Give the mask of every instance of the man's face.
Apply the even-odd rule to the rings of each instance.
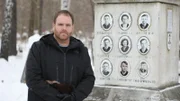
[[[122,44],[124,45],[122,46],[128,46],[128,44],[127,40],[124,40]]]
[[[146,48],[147,46],[147,41],[146,40],[142,40],[141,42],[141,46],[142,48]]]
[[[110,41],[108,39],[104,41],[104,46],[106,47],[110,46]]]
[[[147,72],[147,69],[148,67],[146,63],[141,63],[141,67],[140,71],[143,73]]]
[[[105,16],[104,18],[105,24],[109,24],[109,20],[110,20],[109,16]]]
[[[103,69],[105,72],[109,71],[109,65],[106,61],[103,65]]]
[[[148,20],[148,17],[146,16],[142,16],[141,21],[142,19],[142,24],[146,24]]]
[[[123,16],[122,18],[122,22],[123,24],[127,24],[128,22],[128,17],[127,16]]]
[[[69,40],[69,38],[71,35],[73,31],[74,27],[72,23],[72,20],[70,16],[62,14],[61,14],[56,18],[56,22],[54,24],[53,22],[54,34],[56,38],[57,39],[62,41]]]
[[[128,65],[124,63],[121,64],[122,71],[127,71]]]

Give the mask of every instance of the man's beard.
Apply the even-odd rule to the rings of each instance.
[[[63,30],[59,32],[55,29],[54,32],[55,34],[56,32],[55,37],[61,40],[66,40],[70,37],[68,36],[71,35],[71,33],[69,33],[65,30]],[[67,38],[63,38],[65,33],[66,37]],[[63,35],[62,36],[62,34],[63,34]]]
[[[66,33],[68,36],[68,32],[65,30],[63,30],[59,33]]]

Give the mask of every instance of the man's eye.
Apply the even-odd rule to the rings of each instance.
[[[63,26],[63,24],[58,24],[58,26]]]

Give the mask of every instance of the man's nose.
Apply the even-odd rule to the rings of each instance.
[[[66,30],[67,28],[64,24],[62,27],[63,30]]]

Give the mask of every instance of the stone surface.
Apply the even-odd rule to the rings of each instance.
[[[95,35],[94,42],[93,46],[96,81],[96,85],[104,85],[123,86],[149,88],[154,89],[163,88],[174,85],[178,83],[178,68],[179,52],[178,48],[179,32],[179,6],[175,5],[172,5],[171,1],[165,0],[165,1],[170,3],[153,2],[151,3],[141,3],[137,2],[143,0],[132,0],[136,3],[118,3],[120,4],[108,3],[112,0],[101,0],[108,2],[105,4],[100,3],[95,5]],[[121,26],[122,22],[121,19],[124,15],[128,15],[129,19],[128,26],[126,29]],[[140,23],[142,22],[143,15],[147,15],[149,18],[145,21],[149,22],[147,27],[141,27]],[[125,38],[129,42],[128,46],[129,48],[125,51],[122,50],[122,42]],[[110,18],[110,26],[102,26],[105,22],[104,18],[107,14]],[[142,46],[141,43],[143,39],[147,41],[146,48],[147,46],[147,51],[141,51]],[[106,41],[106,39],[110,41],[109,43],[110,47],[105,49],[103,47]],[[128,73],[122,72],[122,65],[126,65]],[[106,67],[108,71],[102,71]],[[172,0],[172,2],[176,3],[175,0]],[[118,1],[119,0],[113,0],[114,1]],[[150,1],[152,0],[145,0]]]
[[[138,3],[136,2],[142,3],[140,2],[146,3],[159,2],[163,3],[167,3],[171,4],[180,5],[180,1],[178,0],[94,0],[95,3],[135,3],[133,2]]]
[[[130,87],[124,87],[106,86],[95,86],[92,92],[89,97],[84,100],[85,101],[180,101],[180,85],[176,85],[176,86],[169,87],[164,89],[156,90],[146,89]]]

